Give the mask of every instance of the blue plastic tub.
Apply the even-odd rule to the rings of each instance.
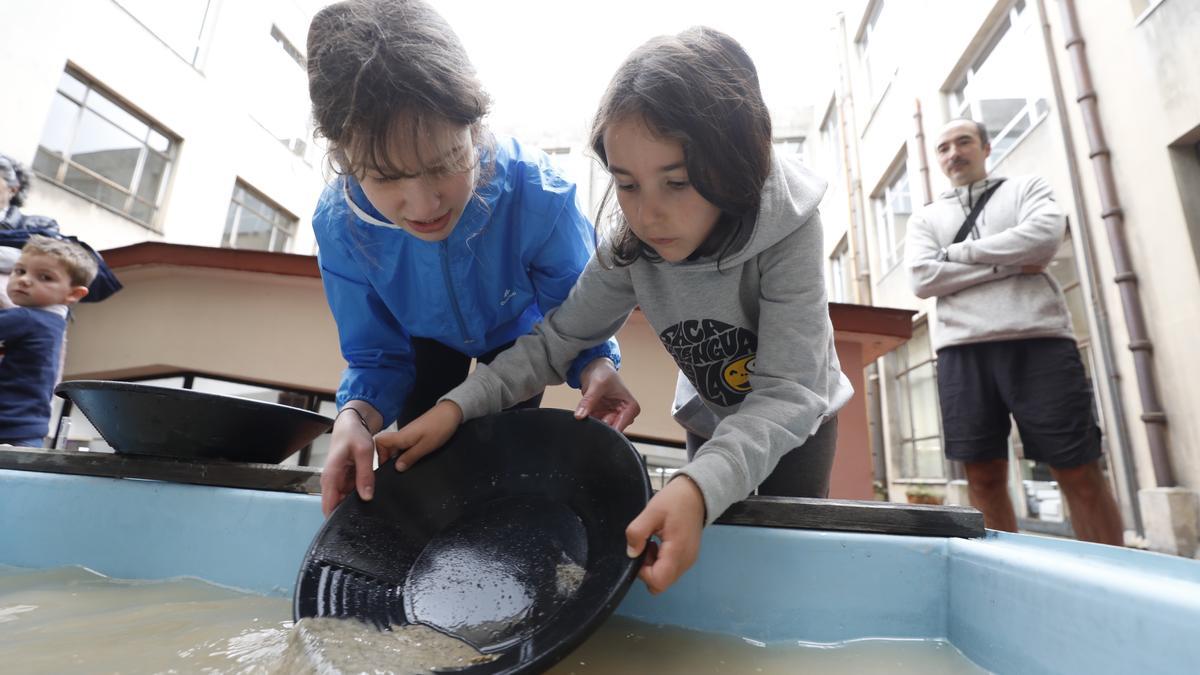
[[[1200,671],[1200,562],[1136,551],[1039,537],[991,533],[974,540],[790,530],[716,525],[706,532],[700,561],[674,588],[651,598],[638,582],[616,612],[634,619],[744,637],[764,642],[837,642],[861,638],[922,638],[947,640],[977,664],[997,673],[1192,673]],[[322,521],[318,497],[285,493],[20,471],[0,470],[0,564],[36,568],[80,564],[112,577],[154,579],[191,576],[264,594],[289,596],[304,552]]]

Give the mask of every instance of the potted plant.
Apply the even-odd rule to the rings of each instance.
[[[872,484],[874,497],[875,501],[888,501],[888,493],[887,488],[883,481],[878,480],[874,480]]]
[[[908,503],[917,504],[923,504],[942,505],[944,499],[942,494],[925,485],[916,484],[909,486],[906,490],[906,495]]]

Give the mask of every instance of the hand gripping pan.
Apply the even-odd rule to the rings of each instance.
[[[483,673],[540,672],[568,654],[608,617],[629,588],[642,561],[626,557],[625,528],[647,503],[651,490],[643,460],[625,437],[597,420],[576,420],[569,410],[535,409],[500,413],[465,423],[447,444],[401,474],[389,463],[376,470],[375,499],[365,503],[354,494],[339,506],[317,534],[301,567],[294,597],[294,618],[321,616],[356,617],[382,628],[419,622],[465,641],[497,659],[458,672]]]

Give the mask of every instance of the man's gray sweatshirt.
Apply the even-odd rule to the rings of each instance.
[[[704,408],[720,420],[710,440],[680,472],[695,481],[703,494],[709,523],[722,514],[729,505],[746,497],[772,472],[782,455],[798,447],[849,400],[854,390],[839,368],[823,277],[822,225],[816,210],[826,185],[797,161],[775,156],[754,225],[744,244],[724,257],[672,263],[639,259],[628,266],[615,266],[593,256],[565,302],[489,365],[479,365],[469,378],[445,397],[459,405],[468,420],[523,402],[549,384],[562,383],[575,354],[616,334],[634,308],[639,305],[670,355],[701,397]]]
[[[935,350],[950,346],[1004,340],[1053,337],[1074,338],[1067,306],[1061,289],[1049,272],[1022,273],[1022,266],[1045,266],[1052,260],[1064,238],[1065,220],[1045,180],[1032,176],[1007,178],[982,209],[971,233],[963,242],[951,244],[976,199],[996,180],[992,178],[948,191],[908,219],[905,256],[913,292],[920,298],[936,296],[936,328],[932,336]],[[939,249],[945,247],[948,253],[947,261],[937,261]]]

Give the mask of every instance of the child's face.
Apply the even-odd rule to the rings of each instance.
[[[686,259],[704,243],[712,232],[720,215],[720,209],[706,200],[694,189],[688,177],[683,150],[680,142],[656,136],[639,116],[631,116],[612,124],[605,130],[603,141],[609,169],[616,183],[618,203],[634,234],[653,249],[665,261],[678,262]]]
[[[87,288],[82,286],[73,286],[64,263],[56,257],[38,253],[23,253],[15,264],[7,285],[7,293],[14,304],[23,307],[43,307],[62,304],[73,304],[87,294]]]
[[[384,176],[370,169],[359,178],[363,190],[373,206],[389,220],[417,238],[427,241],[442,241],[451,234],[473,193],[477,164],[474,145],[469,127],[441,123],[420,136],[415,148],[408,142],[412,136],[398,132],[391,156],[392,162],[404,172],[394,176]]]

